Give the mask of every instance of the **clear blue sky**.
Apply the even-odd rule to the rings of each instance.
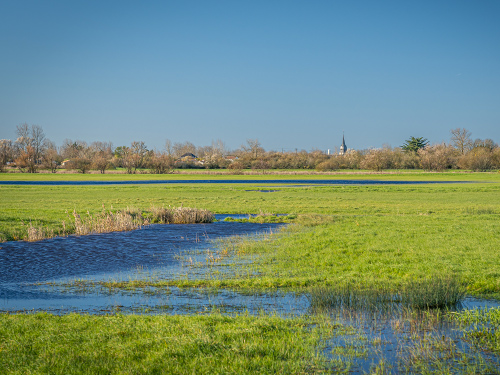
[[[258,139],[265,149],[332,149],[340,145],[344,130],[348,147],[360,149],[384,145],[399,146],[410,136],[425,137],[434,143],[450,140],[449,129],[465,126],[475,138],[490,138],[500,143],[500,0],[464,1],[383,1],[205,0],[152,1],[2,0],[0,4],[0,138],[15,139],[15,126],[25,122],[42,126],[47,136],[60,145],[65,138],[93,141],[112,141],[116,147],[141,139],[150,148],[162,149],[167,138],[175,142],[191,141],[196,145],[209,145],[212,140],[221,139],[231,148],[237,148],[248,139]]]

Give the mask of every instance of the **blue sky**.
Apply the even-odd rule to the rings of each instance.
[[[229,148],[237,148],[248,139],[258,139],[266,150],[322,149],[339,147],[344,130],[347,147],[361,149],[385,145],[398,146],[411,136],[426,137],[433,143],[449,141],[451,128],[464,127],[471,131],[473,138],[490,138],[500,143],[500,1],[400,1],[293,1],[251,0],[208,1],[54,1],[2,0],[0,6],[0,138],[15,139],[15,127],[24,122],[42,126],[47,136],[60,145],[64,139],[111,141],[116,147],[141,139],[150,148],[162,149],[166,139],[178,142],[188,141],[201,146],[221,138]]]

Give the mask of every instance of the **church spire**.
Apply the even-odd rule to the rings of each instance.
[[[342,155],[344,155],[347,151],[347,147],[345,143],[345,140],[344,133],[343,131],[343,136],[342,145],[340,146],[340,150],[339,154]]]

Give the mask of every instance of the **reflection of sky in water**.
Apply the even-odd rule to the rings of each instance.
[[[92,280],[121,280],[159,278],[168,278],[181,275],[187,272],[182,263],[189,257],[195,262],[205,262],[206,250],[213,246],[211,240],[237,235],[251,235],[267,232],[280,226],[275,224],[237,223],[220,221],[212,224],[166,225],[151,225],[139,230],[82,236],[74,236],[55,238],[37,242],[8,242],[1,245],[0,252],[0,310],[16,310],[31,309],[52,311],[59,310],[82,310],[91,311],[111,305],[133,305],[162,303],[157,295],[125,295],[86,291],[73,292],[67,288],[33,285],[33,283],[61,282],[81,279]],[[174,301],[173,294],[168,296],[173,304],[185,303],[191,296],[181,297],[178,291]],[[203,305],[210,304],[211,300],[203,297]],[[203,274],[204,268],[194,268],[195,272]],[[229,215],[216,215],[218,220],[222,220]],[[230,215],[240,217],[248,217],[245,215]]]
[[[188,251],[207,249],[211,244],[208,240],[237,235],[247,235],[265,231],[278,226],[273,224],[217,222],[213,224],[165,225],[151,225],[139,230],[82,236],[72,236],[55,238],[31,243],[22,241],[3,243],[0,248],[0,285],[7,283],[40,282],[64,278],[97,277],[105,277],[118,273],[145,268],[150,270],[160,268],[179,268],[180,262],[178,258]],[[227,215],[221,215],[222,220]]]

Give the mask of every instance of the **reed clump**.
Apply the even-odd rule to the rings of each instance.
[[[54,237],[54,231],[43,227],[42,225],[38,225],[38,226],[32,224],[31,220],[30,223],[27,225],[23,223],[24,226],[26,226],[26,234],[23,238],[23,240],[31,242],[38,241],[39,241],[46,238],[50,238]]]
[[[176,208],[152,207],[149,212],[127,207],[126,209],[114,212],[103,208],[101,212],[93,215],[88,212],[85,216],[80,215],[75,210],[72,214],[74,221],[74,232],[78,235],[84,235],[94,233],[105,233],[119,231],[128,231],[140,228],[153,223],[172,224],[212,223],[215,218],[212,212],[202,209],[180,207]]]
[[[99,214],[92,215],[87,210],[87,215],[82,217],[75,210],[72,214],[74,218],[75,234],[80,235],[85,235],[93,233],[105,233],[119,231],[127,231],[137,229],[150,223],[148,221],[140,212],[128,209],[114,212],[103,209]]]
[[[423,280],[411,280],[397,291],[393,291],[387,286],[373,286],[364,288],[358,285],[350,283],[318,287],[311,290],[309,297],[311,308],[315,310],[334,309],[339,308],[357,310],[384,310],[404,307],[418,309],[450,308],[460,303],[465,296],[465,289],[455,278],[442,277],[438,276]]]
[[[172,207],[160,207],[152,206],[150,209],[152,223],[173,224],[183,224],[206,223],[212,223],[215,219],[214,214],[210,211],[203,209],[184,207],[180,207],[176,208]]]

